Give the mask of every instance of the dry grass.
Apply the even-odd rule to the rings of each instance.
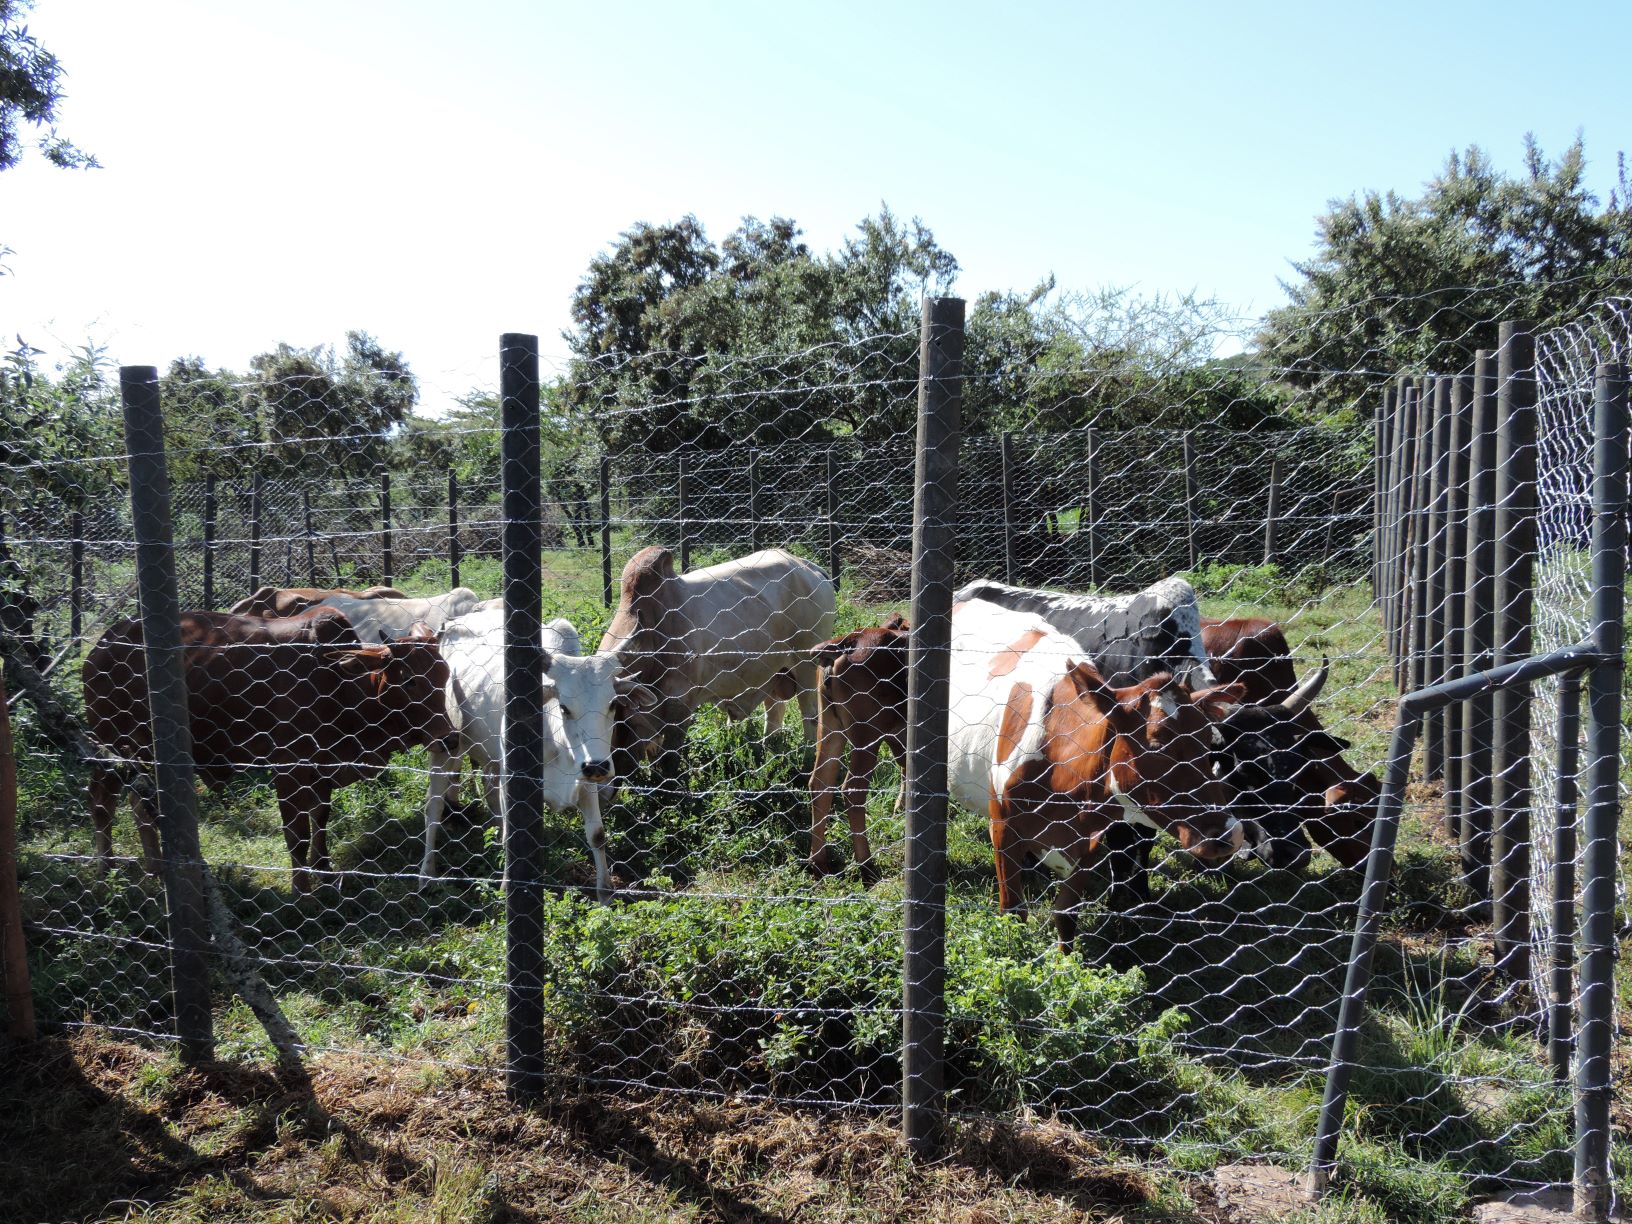
[[[991,1224],[1007,1221],[1208,1220],[1214,1213],[1060,1124],[961,1123],[944,1161],[918,1167],[907,1159],[889,1118],[838,1112],[806,1112],[760,1104],[592,1095],[562,1087],[534,1107],[509,1105],[496,1076],[329,1057],[315,1063],[310,1083],[292,1083],[240,1064],[219,1063],[188,1070],[164,1053],[87,1035],[0,1053],[0,1211],[7,1220],[503,1220],[940,1221]]]

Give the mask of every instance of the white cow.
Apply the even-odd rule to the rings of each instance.
[[[421,622],[438,631],[450,620],[477,609],[482,602],[476,592],[462,586],[440,595],[425,598],[365,599],[342,595],[330,596],[322,601],[322,605],[335,607],[344,613],[353,626],[360,640],[367,643],[388,641],[404,635],[414,623]]]
[[[568,620],[556,619],[543,626],[545,723],[544,804],[555,812],[578,808],[595,865],[597,897],[605,901],[611,886],[597,786],[611,779],[612,727],[618,707],[655,705],[657,694],[620,675],[618,660],[608,656],[583,657],[578,632]],[[492,601],[485,608],[445,622],[438,637],[450,671],[447,708],[458,735],[451,750],[431,750],[431,768],[425,813],[425,852],[421,870],[422,886],[439,874],[437,842],[448,791],[458,783],[460,759],[468,754],[482,771],[488,810],[499,813],[503,830],[504,635],[502,602]]]
[[[817,566],[781,549],[766,550],[677,576],[670,551],[653,545],[638,552],[623,569],[620,604],[597,652],[619,658],[623,668],[664,698],[654,720],[641,720],[629,730],[630,746],[642,755],[654,755],[658,747],[677,750],[694,711],[705,703],[718,704],[731,719],[745,718],[762,704],[767,706],[767,734],[781,725],[789,698],[798,698],[807,744],[815,743],[817,665],[809,652],[833,635],[836,595],[832,580]]]

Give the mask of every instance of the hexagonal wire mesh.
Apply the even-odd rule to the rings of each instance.
[[[1330,1046],[1383,741],[1429,611],[1459,598],[1455,455],[1475,448],[1447,431],[1436,470],[1407,428],[1391,434],[1401,462],[1377,467],[1366,428],[1393,371],[1278,369],[1214,356],[1223,337],[1188,338],[1182,349],[997,350],[977,309],[964,374],[955,542],[960,604],[952,622],[944,1037],[947,1100],[954,1113],[1047,1111],[1181,1171],[1243,1156],[1304,1162]],[[888,333],[796,352],[564,366],[546,381],[543,456],[550,805],[597,814],[550,816],[545,835],[544,1024],[552,1068],[595,1085],[894,1110],[901,1090],[904,700],[912,549],[917,335]],[[490,395],[448,427],[419,436],[325,428],[222,445],[172,428],[173,521],[189,673],[203,801],[201,847],[238,937],[306,1048],[491,1067],[500,1056],[505,982],[503,848],[496,828],[503,699],[497,409]],[[1443,759],[1412,792],[1343,1167],[1351,1181],[1401,1177],[1433,1196],[1570,1180],[1568,1098],[1538,1051],[1534,994],[1496,971],[1481,889],[1438,816]],[[23,884],[43,1019],[165,1039],[172,1031],[164,899],[127,824],[100,845],[85,814],[96,766],[27,702],[15,703],[23,776]],[[106,449],[6,464],[7,662],[42,672],[61,707],[116,756],[144,759],[130,522],[122,455]],[[1582,362],[1626,340],[1624,302],[1539,341],[1542,405],[1537,647],[1578,631]],[[265,1045],[248,1006],[217,995],[220,1046],[249,1055]],[[1428,538],[1388,534],[1431,502],[1449,515]],[[233,392],[287,404],[314,390],[244,380]],[[1053,905],[1060,921],[1015,922],[993,906],[995,873],[1006,909]],[[817,837],[812,810],[849,816],[851,839]],[[1485,335],[1471,331],[1427,362],[1458,365]],[[351,590],[312,612],[296,587]],[[442,793],[437,843],[428,845],[426,800]],[[1536,836],[1534,897],[1544,896],[1547,856]],[[1532,906],[1540,967],[1550,919]],[[590,850],[604,820],[606,876]],[[286,614],[250,622],[207,609]]]

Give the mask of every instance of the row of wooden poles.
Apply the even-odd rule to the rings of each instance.
[[[1478,350],[1469,371],[1400,379],[1386,390],[1375,420],[1376,471],[1374,581],[1397,689],[1403,694],[1528,657],[1531,651],[1536,528],[1536,382],[1533,338],[1528,323],[1503,323],[1496,351]],[[1531,697],[1527,686],[1491,690],[1424,716],[1422,778],[1443,783],[1443,821],[1460,850],[1462,881],[1477,897],[1489,901],[1499,966],[1516,979],[1528,975]]]

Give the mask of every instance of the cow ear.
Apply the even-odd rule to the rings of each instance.
[[[1204,710],[1208,717],[1215,720],[1222,719],[1235,707],[1244,703],[1247,694],[1245,686],[1242,682],[1237,681],[1196,691],[1192,697],[1193,701]]]
[[[431,643],[437,641],[437,636],[426,621],[415,621],[406,632],[396,640],[404,642]]]
[[[330,657],[336,668],[344,674],[352,676],[361,676],[382,670],[389,665],[392,655],[390,647],[382,644],[375,644],[360,647],[335,651]]]
[[[650,709],[656,706],[660,699],[658,693],[650,687],[630,677],[619,676],[614,682],[615,696],[615,704],[626,709]]]
[[[1078,693],[1093,700],[1103,709],[1109,709],[1117,700],[1115,693],[1097,670],[1086,662],[1072,661],[1068,664],[1067,675]]]
[[[893,613],[881,627],[888,630],[910,631],[910,625],[907,621],[904,616],[899,613]]]
[[[542,699],[545,704],[559,700],[559,688],[555,681],[546,674],[542,684]]]
[[[810,659],[820,667],[827,668],[832,666],[844,651],[845,647],[839,639],[824,642],[817,646],[810,648],[807,653]]]

